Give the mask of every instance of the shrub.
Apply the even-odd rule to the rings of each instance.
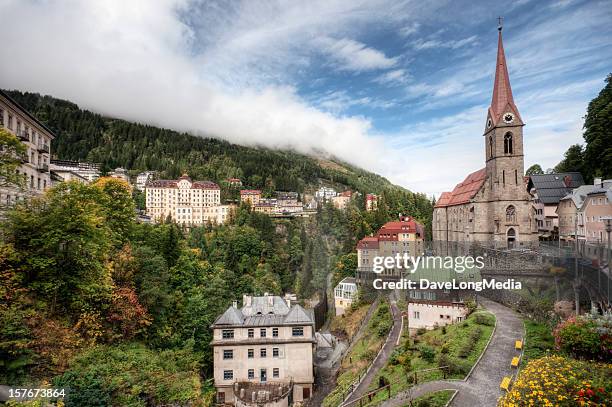
[[[427,332],[426,328],[418,328],[416,332],[417,335],[422,335],[426,333]]]
[[[464,375],[468,373],[471,368],[470,364],[466,362],[456,358],[454,358],[446,354],[441,354],[438,360],[438,367],[448,366],[448,373],[451,375],[458,375],[456,374]]]
[[[458,356],[462,358],[467,358],[471,353],[473,351],[476,344],[480,339],[482,335],[483,330],[479,327],[470,333],[467,341],[458,352]]]
[[[475,314],[474,315],[474,321],[478,324],[480,325],[493,326],[495,325],[495,321],[494,317],[490,314],[486,313],[477,313]]]
[[[436,353],[435,351],[432,347],[425,345],[424,345],[419,348],[421,358],[426,361],[431,362],[433,362],[435,358]]]
[[[448,344],[444,344],[441,348],[441,353],[444,354],[448,354],[449,352],[449,348]]]
[[[599,353],[602,349],[602,341],[595,322],[581,317],[571,317],[559,324],[555,329],[553,333],[555,340],[556,348],[566,353],[575,357],[592,359],[601,356]],[[609,358],[609,354],[604,356]]]
[[[442,326],[442,334],[445,335],[446,335],[447,331],[446,326]]]

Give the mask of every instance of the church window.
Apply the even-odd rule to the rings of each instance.
[[[516,211],[514,206],[512,205],[511,205],[507,207],[506,212],[506,222],[510,222],[514,223],[516,220]]]
[[[489,144],[490,154],[490,158],[493,158],[493,140],[492,136],[489,136]]]
[[[516,168],[514,172],[515,178],[515,184],[518,185],[518,176]]]
[[[505,134],[504,139],[504,153],[507,154],[513,154],[513,140],[512,133],[509,132]]]
[[[503,170],[502,173],[502,177],[503,185],[505,185],[505,170]]]

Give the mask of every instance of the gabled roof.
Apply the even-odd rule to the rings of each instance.
[[[244,318],[241,312],[236,308],[232,306],[227,309],[214,323],[216,325],[238,325],[242,324]]]
[[[435,207],[447,207],[467,203],[473,198],[480,189],[486,179],[486,168],[483,168],[470,174],[466,177],[464,181],[456,185],[452,192],[445,192],[441,195],[440,200],[436,203]]]
[[[298,304],[296,304],[291,307],[291,309],[284,319],[284,323],[292,324],[295,323],[310,323],[313,319],[305,309]]]
[[[294,303],[289,307],[288,302],[279,296],[267,296],[250,297],[250,305],[239,308],[231,306],[213,323],[213,327],[241,327],[258,327],[271,326],[294,325],[314,325],[314,312],[310,309],[305,309],[298,304]]]
[[[357,245],[357,249],[378,249],[379,247],[378,239],[377,237],[369,236],[370,237],[365,237],[360,240]]]
[[[542,174],[535,174],[530,176],[528,186],[529,190],[535,187],[539,199],[545,204],[558,204],[560,200],[568,194],[574,189],[585,184],[582,175],[578,172],[568,172],[566,173]]]

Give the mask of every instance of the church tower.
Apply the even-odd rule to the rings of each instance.
[[[501,199],[514,197],[518,195],[517,187],[523,190],[524,161],[523,148],[523,128],[524,124],[513,98],[502,40],[502,24],[498,28],[498,45],[497,60],[492,100],[487,113],[484,136],[485,140],[485,151],[486,173],[492,188]]]

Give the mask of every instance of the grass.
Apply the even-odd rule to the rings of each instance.
[[[417,407],[444,407],[449,402],[455,391],[453,390],[440,390],[442,391],[433,392],[420,397],[412,401],[412,406]]]
[[[362,338],[354,345],[349,354],[344,357],[340,370],[335,389],[323,400],[323,406],[328,407],[334,407],[339,405],[342,401],[349,387],[367,368],[377,355],[378,351],[384,342],[389,331],[392,325],[392,318],[389,305],[386,301],[381,301],[368,324]]]
[[[442,363],[446,366],[449,361],[452,366],[452,371],[446,378],[461,379],[465,377],[482,353],[493,331],[495,320],[494,314],[481,310],[471,314],[466,321],[456,324],[428,331],[412,339],[404,332],[400,344],[396,349],[385,367],[379,371],[369,390],[374,390],[378,387],[381,375],[391,386],[391,397],[409,388],[414,380],[414,371],[438,367]],[[444,378],[443,372],[439,370],[432,371],[418,374],[418,383],[440,379]],[[388,397],[386,391],[377,394],[367,406],[375,406]],[[429,353],[433,349],[433,359]],[[459,357],[462,353],[466,357]],[[480,330],[480,334],[475,333]]]
[[[338,336],[347,338],[349,341],[355,335],[371,304],[363,304],[346,314],[334,317],[330,325],[330,331]]]
[[[528,361],[548,355],[550,350],[554,349],[555,343],[551,332],[551,328],[545,323],[541,323],[526,319],[524,322],[526,335],[525,339],[523,359],[521,362],[521,366],[525,366]]]

